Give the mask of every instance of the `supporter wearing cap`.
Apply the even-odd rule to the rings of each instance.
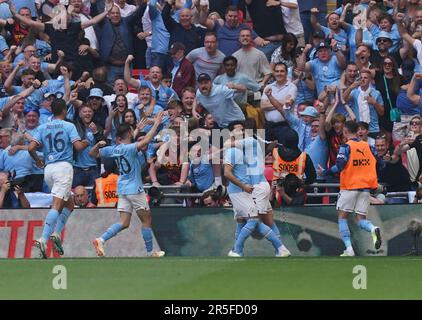
[[[198,76],[197,80],[198,84],[197,97],[198,103],[202,105],[206,110],[212,114],[217,124],[221,128],[226,128],[230,122],[241,120],[245,120],[244,114],[238,105],[234,101],[234,95],[238,89],[236,85],[232,84],[222,85],[213,84],[211,78],[208,74],[203,73]],[[202,117],[197,112],[195,105],[193,111],[193,116],[198,119]]]
[[[195,75],[195,71],[193,66],[191,62],[185,58],[185,45],[179,42],[176,42],[171,45],[169,52],[171,57],[172,62],[169,70],[171,71],[172,77],[172,87],[181,98],[182,92],[184,88],[190,86],[194,87],[196,82]]]
[[[103,91],[99,88],[92,88],[89,93],[87,100],[88,105],[91,106],[91,107],[94,112],[93,118],[92,120],[95,124],[101,126],[99,127],[105,128],[106,120],[108,117],[109,113],[109,109],[108,109],[103,96]]]
[[[325,86],[336,84],[340,88],[340,78],[342,73],[346,66],[346,59],[342,52],[337,48],[337,44],[335,40],[331,40],[331,44],[329,45],[325,42],[321,42],[316,49],[316,59],[306,62],[306,58],[307,54],[311,48],[311,45],[306,45],[305,49],[298,62],[298,69],[311,73],[314,79],[318,96],[323,91]],[[333,50],[335,54],[332,53]]]
[[[327,41],[329,40],[326,40],[324,32],[321,30],[315,30],[312,34],[312,48],[309,52],[308,58],[311,59],[315,59],[317,58],[316,54],[317,48],[321,42]]]

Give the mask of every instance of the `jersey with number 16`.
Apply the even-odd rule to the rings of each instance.
[[[34,141],[42,145],[42,148],[46,165],[62,161],[73,163],[73,143],[81,139],[74,124],[58,119],[53,119],[51,122],[45,123],[39,126],[35,132],[33,138]]]

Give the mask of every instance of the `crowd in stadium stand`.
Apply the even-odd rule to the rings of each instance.
[[[106,159],[98,160],[89,156],[89,151],[97,142],[104,140],[111,145],[116,143],[116,131],[120,124],[127,123],[133,127],[134,141],[142,139],[152,126],[155,115],[161,111],[165,113],[159,131],[144,153],[146,160],[142,176],[143,182],[154,186],[173,185],[186,192],[202,193],[202,197],[185,202],[190,206],[217,206],[227,204],[219,186],[227,183],[222,174],[222,146],[211,141],[211,130],[227,128],[242,120],[246,128],[265,130],[266,175],[269,181],[280,178],[274,171],[278,161],[296,161],[303,169],[284,173],[274,195],[274,203],[279,205],[321,203],[323,199],[306,197],[305,187],[313,183],[339,183],[339,176],[318,176],[318,168],[326,169],[334,165],[340,146],[344,142],[343,127],[346,120],[355,120],[359,126],[359,137],[374,146],[386,165],[378,170],[379,188],[373,192],[372,203],[393,203],[395,198],[386,198],[385,193],[416,191],[415,203],[422,199],[422,125],[421,118],[422,98],[422,0],[383,1],[353,0],[337,1],[337,10],[328,12],[327,0],[37,0],[0,0],[0,208],[30,207],[27,193],[49,192],[43,177],[43,169],[36,166],[28,151],[28,144],[38,126],[52,119],[51,104],[54,99],[64,99],[68,105],[67,120],[75,124],[81,139],[89,141],[89,146],[81,152],[74,151],[74,196],[78,207],[115,206],[117,167]],[[182,128],[197,129],[210,140],[210,151],[197,163],[177,157],[176,161],[168,161],[173,147],[179,155],[202,152],[192,142],[182,143]],[[60,137],[51,137],[51,144],[60,149]],[[176,139],[163,133],[168,127],[177,133]],[[319,192],[334,192],[329,188],[318,187]]]

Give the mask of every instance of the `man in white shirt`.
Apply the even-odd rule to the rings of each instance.
[[[81,20],[81,24],[91,19],[89,16],[85,15],[82,11],[82,0],[70,0],[70,4],[74,7],[73,13],[77,15],[78,15]],[[96,50],[97,50],[99,45],[98,42],[93,26],[84,29],[85,34],[85,38],[87,38],[90,42],[90,47]]]
[[[266,140],[276,140],[280,143],[284,144],[284,138],[286,131],[291,130],[285,119],[282,115],[271,103],[265,93],[264,93],[261,100],[261,108],[264,112],[266,120],[265,132]],[[297,86],[287,79],[287,72],[288,74],[287,66],[283,63],[277,63],[274,68],[273,76],[277,81],[266,86],[264,92],[269,88],[271,88],[272,96],[283,104],[291,105],[297,97]]]
[[[123,18],[129,16],[135,11],[136,11],[136,6],[132,5],[126,3],[126,0],[115,0],[116,5],[119,7],[122,19]]]

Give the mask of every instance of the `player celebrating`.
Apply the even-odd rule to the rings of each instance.
[[[229,180],[228,193],[233,206],[233,209],[237,223],[234,248],[227,254],[232,257],[241,257],[243,254],[244,243],[254,231],[256,229],[258,233],[270,241],[276,250],[276,257],[282,257],[287,256],[285,252],[286,248],[282,244],[280,240],[274,232],[266,225],[259,220],[257,208],[252,196],[253,188],[250,177],[247,173],[248,168],[245,157],[242,151],[234,146],[225,151],[224,162],[224,175]],[[233,134],[240,134],[234,129]]]
[[[279,229],[273,219],[273,211],[269,200],[271,192],[271,188],[264,175],[265,164],[264,161],[264,155],[258,141],[252,136],[247,135],[249,130],[245,131],[245,125],[243,121],[232,122],[230,127],[242,135],[240,135],[239,139],[234,139],[231,141],[231,145],[243,151],[244,151],[244,157],[247,168],[247,173],[253,186],[252,197],[254,201],[260,218],[266,225],[270,227],[276,236],[281,240]],[[279,256],[286,257],[290,256],[290,252],[283,244]],[[236,231],[237,235],[246,222],[238,222]]]
[[[141,176],[141,169],[142,165],[145,160],[143,154],[138,152],[149,143],[154,136],[163,118],[163,113],[159,112],[155,118],[154,125],[142,141],[136,143],[132,143],[133,135],[133,130],[131,126],[127,124],[123,124],[118,127],[116,137],[117,145],[104,147],[105,142],[101,141],[94,146],[90,151],[90,155],[94,157],[100,156],[105,158],[112,157],[116,159],[120,174],[118,181],[117,191],[118,195],[118,211],[120,214],[120,223],[113,224],[99,237],[92,241],[98,256],[105,256],[104,242],[115,236],[119,232],[129,227],[133,208],[142,222],[142,234],[145,244],[147,252],[147,256],[160,257],[165,255],[165,251],[153,251],[153,237],[151,225],[152,218],[150,210],[143,187]]]
[[[73,178],[73,147],[79,152],[83,151],[89,144],[87,140],[81,141],[74,124],[65,121],[67,114],[67,107],[64,99],[55,99],[52,104],[52,109],[53,117],[52,121],[39,126],[33,135],[33,139],[29,145],[28,150],[32,157],[36,162],[37,166],[44,167],[43,161],[38,158],[36,151],[42,144],[42,148],[46,166],[44,172],[45,181],[50,188],[53,199],[52,207],[48,213],[45,222],[41,238],[35,241],[35,245],[39,248],[42,258],[47,259],[46,248],[46,244],[49,238],[52,240],[55,251],[61,255],[65,254],[64,253],[61,242],[60,235],[74,207],[74,203],[71,194],[71,189]]]
[[[375,226],[369,221],[366,218],[370,203],[370,189],[376,189],[378,185],[377,180],[376,166],[378,160],[381,165],[383,160],[377,159],[377,153],[367,142],[361,141],[357,138],[358,124],[353,121],[347,121],[344,126],[343,133],[347,140],[346,144],[342,145],[337,156],[336,165],[324,171],[320,165],[317,173],[325,175],[340,172],[340,191],[337,203],[339,229],[341,237],[345,245],[346,249],[341,256],[355,256],[350,237],[350,231],[347,222],[348,213],[356,212],[356,220],[359,227],[364,230],[371,233],[373,238],[375,249],[379,249],[382,243],[381,238],[380,228]]]

